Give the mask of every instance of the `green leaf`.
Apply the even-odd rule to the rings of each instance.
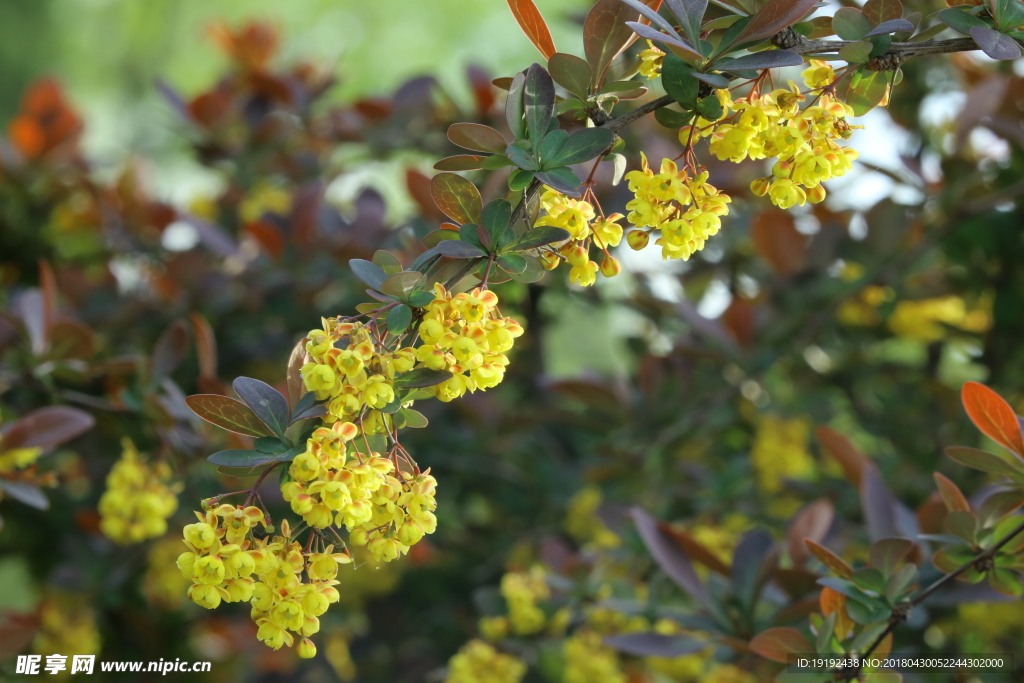
[[[703,73],[695,71],[693,74],[695,78],[717,89],[725,89],[729,87],[730,81],[722,75],[715,73]]]
[[[672,53],[668,53],[664,56],[662,71],[662,83],[668,95],[685,109],[692,110],[696,107],[700,83],[693,75],[694,70],[692,66]]]
[[[528,136],[534,145],[538,145],[545,135],[554,115],[555,95],[554,86],[550,76],[545,69],[535,62],[527,71],[524,86],[524,94],[523,99]]]
[[[439,209],[453,220],[459,223],[477,223],[482,205],[481,196],[474,184],[464,177],[451,173],[440,173],[431,179],[431,195]]]
[[[891,604],[895,605],[901,596],[917,577],[917,566],[913,564],[906,564],[898,571],[893,575],[885,589],[885,595],[887,599]]]
[[[423,280],[423,274],[415,271],[406,271],[389,277],[381,286],[380,291],[401,300],[405,300],[408,296]],[[440,251],[440,245],[451,243],[448,241],[442,241],[436,248]]]
[[[229,467],[252,467],[277,461],[279,456],[275,455],[263,453],[255,450],[235,449],[217,452],[211,455],[207,458],[208,462],[217,465]]]
[[[374,253],[372,262],[378,266],[389,276],[396,274],[403,271],[403,266],[397,257],[393,254],[384,250],[379,250]]]
[[[655,110],[654,115],[657,122],[666,128],[675,129],[679,129],[689,125],[693,121],[694,111],[689,111],[681,112],[664,107]]]
[[[384,453],[387,449],[387,437],[382,433],[370,434],[365,435],[365,441],[362,435],[351,442],[351,444],[356,450],[364,455],[368,455],[371,453]]]
[[[466,224],[461,227],[460,232],[460,240],[465,243],[472,245],[480,249],[486,253],[490,249],[485,245],[485,241],[480,236],[482,231],[479,226],[472,224]]]
[[[944,531],[957,537],[968,543],[974,543],[978,529],[977,520],[973,513],[966,511],[955,510],[947,513],[943,523]]]
[[[524,87],[526,76],[524,72],[517,74],[512,80],[506,100],[506,119],[513,137],[517,139],[524,138],[526,134],[526,126],[524,118]]]
[[[532,256],[525,256],[526,266],[523,272],[518,274],[514,273],[510,274],[510,279],[516,282],[527,284],[533,283],[539,281],[546,272],[539,258]]]
[[[185,402],[193,412],[201,418],[226,430],[252,437],[273,436],[272,432],[245,403],[229,397],[213,394],[200,394],[187,397]]]
[[[470,150],[494,153],[502,153],[507,145],[507,143],[501,133],[494,129],[484,125],[473,123],[454,123],[448,129],[448,139],[455,144]]]
[[[546,169],[542,172],[538,172],[535,176],[539,181],[550,187],[571,197],[577,197],[581,196],[579,189],[581,181],[568,167],[564,167]]]
[[[698,101],[697,106],[697,110],[703,118],[709,121],[717,121],[723,115],[724,111],[720,101],[716,96],[712,95]]]
[[[435,299],[434,293],[430,291],[418,290],[411,293],[408,300],[409,305],[420,308],[427,306]]]
[[[514,144],[507,147],[506,152],[509,159],[517,166],[521,169],[527,171],[537,171],[540,167],[533,155],[518,145]]]
[[[388,312],[386,319],[386,326],[389,332],[394,335],[398,335],[404,332],[408,327],[411,322],[412,316],[412,310],[407,304],[400,304]],[[453,242],[451,244],[458,244]]]
[[[543,158],[545,171],[550,172],[558,167],[577,164],[594,158],[601,154],[611,146],[614,139],[614,133],[610,130],[602,128],[586,128],[577,131],[566,139],[556,154],[550,157]]]
[[[525,189],[533,180],[535,176],[535,172],[516,169],[509,176],[508,182],[510,190],[518,192]]]
[[[287,451],[292,445],[286,443],[279,438],[275,437],[260,437],[253,442],[254,448],[261,453],[272,455],[279,455]]]
[[[496,259],[497,263],[501,269],[509,273],[520,274],[524,272],[527,266],[525,258],[521,255],[514,253],[507,253],[500,256]]]
[[[977,449],[964,447],[950,447],[945,449],[945,454],[953,460],[961,464],[974,469],[1010,476],[1019,476],[1024,473],[1024,465],[1008,461],[994,454]]]
[[[459,240],[459,231],[448,229],[441,229],[435,230],[427,234],[422,241],[425,246],[429,248],[432,248],[442,241],[447,240]]]
[[[850,580],[859,588],[880,594],[884,593],[887,583],[886,579],[878,569],[872,568],[864,568],[854,572]]]
[[[495,250],[501,251],[514,239],[515,235],[509,225],[512,212],[511,204],[507,200],[499,199],[491,202],[484,208],[481,219],[484,226],[490,236]]]
[[[965,35],[969,35],[972,28],[976,27],[991,28],[991,24],[963,10],[954,8],[948,8],[940,11],[937,15],[940,21],[956,31]]]
[[[601,93],[620,93],[629,92],[641,88],[645,85],[643,81],[628,80],[624,81],[616,81],[606,84],[602,89]]]
[[[855,85],[851,85],[843,99],[852,107],[856,116],[862,116],[879,104],[884,97],[888,87],[888,78],[885,72],[867,71],[861,70],[860,79]]]
[[[570,238],[571,234],[566,230],[549,226],[541,226],[526,231],[512,247],[517,251],[524,251],[554,243],[563,242]]]
[[[486,158],[481,165],[481,169],[491,171],[514,165],[514,163],[503,153],[501,154],[496,154]]]
[[[540,163],[543,164],[548,160],[556,157],[558,153],[566,142],[569,136],[568,132],[562,129],[556,129],[546,135],[539,148],[539,155]]]
[[[349,266],[354,275],[370,287],[379,291],[382,284],[387,277],[387,275],[381,267],[369,261],[361,259],[353,259],[349,261]]]
[[[852,64],[862,64],[868,61],[874,49],[874,44],[868,41],[860,41],[843,45],[839,51],[839,57],[844,60]]]
[[[418,411],[408,408],[404,408],[397,413],[404,418],[406,427],[413,428],[424,428],[428,426],[428,420]]]
[[[586,61],[574,55],[562,53],[555,53],[549,59],[548,66],[551,76],[555,82],[573,94],[584,100],[589,94],[590,83],[593,77],[592,69]]]
[[[832,21],[832,28],[836,35],[843,40],[856,41],[862,40],[872,28],[871,22],[866,18],[861,10],[850,7],[842,7],[836,11]]]
[[[1024,4],[1019,0],[995,0],[990,3],[996,23],[996,24],[1001,31],[1006,32],[1024,26]]]
[[[433,386],[446,381],[452,377],[452,373],[444,370],[434,370],[429,368],[421,367],[397,377],[394,382],[395,388],[409,389]]]

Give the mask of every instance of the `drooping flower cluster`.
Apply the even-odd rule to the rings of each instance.
[[[547,599],[550,594],[543,569],[536,565],[530,571],[506,573],[502,578],[500,588],[508,608],[508,620],[512,632],[518,635],[527,635],[539,632],[545,625],[545,614],[537,602]]]
[[[642,168],[625,174],[629,188],[634,194],[634,199],[627,203],[627,220],[638,229],[627,234],[627,243],[634,249],[642,249],[647,245],[651,233],[659,229],[662,235],[655,243],[661,246],[663,259],[687,259],[695,252],[703,248],[706,240],[717,233],[721,225],[720,216],[727,215],[731,198],[707,182],[708,174],[705,170],[694,177],[671,160],[663,159],[659,172],[655,173],[649,166],[646,155],[642,154]]]
[[[593,681],[601,681],[605,683],[626,683],[627,679],[620,666],[617,654],[608,646],[604,644],[601,637],[593,631],[584,630],[578,632],[563,642],[562,651],[565,662],[565,668],[562,680],[566,683],[589,683]]]
[[[119,544],[132,544],[163,535],[167,530],[167,520],[177,509],[177,494],[182,486],[171,482],[171,469],[166,462],[149,463],[141,456],[132,442],[127,438],[122,441],[122,456],[109,473],[106,480],[106,490],[100,499],[98,508],[101,516],[100,528],[107,537]]]
[[[281,522],[281,535],[257,539],[251,532],[264,521],[263,512],[254,506],[240,507],[225,504],[205,513],[195,512],[199,522],[184,527],[184,542],[188,549],[178,557],[177,564],[183,575],[193,581],[187,595],[197,604],[208,609],[216,608],[222,602],[252,602],[252,620],[258,625],[257,637],[275,650],[284,645],[295,646],[299,657],[308,658],[315,656],[316,649],[309,637],[319,630],[319,618],[339,597],[336,577],[339,565],[352,562],[347,553],[335,553],[333,544],[316,552],[305,551],[293,537],[288,521]]]
[[[474,639],[465,644],[448,662],[448,673],[444,683],[518,683],[526,673],[526,665],[517,658],[500,652],[487,643],[478,639]]]
[[[802,418],[786,419],[770,415],[760,419],[751,453],[752,463],[756,473],[760,490],[769,494],[781,490],[783,480],[788,479],[806,480],[814,476],[816,470],[814,461],[807,449],[810,427],[809,421]]]
[[[820,93],[804,108],[800,104],[808,99],[792,81],[789,88],[781,88],[762,95],[752,94],[734,101],[722,97],[727,115],[711,128],[684,129],[680,137],[710,137],[710,151],[719,159],[740,162],[746,159],[776,159],[770,175],[751,182],[751,191],[758,196],[767,195],[776,206],[785,209],[808,202],[819,203],[826,197],[822,182],[847,174],[858,155],[854,149],[839,145],[838,141],[848,139],[855,127],[847,119],[853,116],[853,108],[824,92]],[[804,72],[808,82],[816,85],[823,80],[831,81],[821,66],[813,65]]]
[[[609,247],[617,246],[622,238],[624,228],[617,222],[624,217],[617,213],[598,218],[592,205],[583,199],[573,199],[549,188],[541,196],[541,206],[545,213],[535,225],[561,228],[570,233],[570,239],[560,246],[557,252],[549,251],[542,252],[542,261],[546,269],[555,269],[564,259],[571,265],[569,280],[582,286],[594,285],[598,272],[607,277],[613,277],[621,271],[620,263],[608,253]],[[590,248],[591,244],[604,253],[600,264],[590,259]]]
[[[357,546],[366,546],[377,561],[390,561],[404,554],[426,534],[435,532],[436,525],[434,493],[437,481],[427,472],[414,474],[396,469],[395,462],[374,452],[364,456],[348,445],[359,432],[354,423],[337,421],[331,428],[319,427],[307,442],[307,450],[295,458],[288,470],[293,479],[282,486],[283,497],[311,528],[322,529],[334,525],[347,527],[350,542]]]

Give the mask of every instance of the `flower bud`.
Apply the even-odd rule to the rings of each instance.
[[[780,160],[773,165],[772,170],[773,175],[777,178],[789,178],[792,172],[792,164],[789,162]]]
[[[600,269],[601,273],[606,277],[613,277],[619,274],[621,270],[621,267],[618,261],[613,257],[609,255],[606,255],[601,264]]]
[[[581,245],[576,245],[568,252],[567,257],[571,266],[582,266],[587,264],[589,260],[588,250]]]
[[[806,196],[808,201],[815,204],[819,203],[824,200],[826,196],[826,192],[823,186],[821,184],[806,190]]]
[[[767,177],[765,178],[758,178],[751,182],[750,187],[751,192],[756,196],[761,197],[767,194],[770,186],[771,179]]]
[[[303,638],[296,647],[296,651],[299,657],[305,659],[310,659],[315,657],[317,651],[314,643],[308,638]]]
[[[545,270],[554,270],[561,262],[561,260],[557,254],[549,251],[545,251],[540,256],[542,265]]]
[[[648,245],[649,239],[649,234],[642,230],[634,230],[627,233],[626,238],[627,244],[634,250],[638,251],[643,249]]]

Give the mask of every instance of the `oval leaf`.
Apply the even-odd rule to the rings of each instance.
[[[645,657],[656,657],[673,658],[701,651],[707,647],[707,643],[690,638],[651,632],[644,633],[631,633],[606,637],[603,642],[617,651],[634,656]]]
[[[882,22],[876,26],[864,35],[865,38],[878,35],[889,34],[900,32],[910,32],[914,31],[916,27],[909,20],[900,18]]]
[[[273,436],[272,432],[245,403],[229,397],[213,394],[200,394],[187,397],[185,402],[193,412],[201,418],[229,431],[253,437]]]
[[[503,152],[507,144],[500,132],[488,126],[474,123],[455,123],[450,126],[447,133],[449,140],[455,144],[470,150],[497,153]]]
[[[770,37],[802,19],[804,15],[813,9],[818,0],[769,0],[752,18],[731,43],[737,45],[761,40]]]
[[[283,435],[289,421],[289,412],[287,400],[282,394],[266,383],[249,377],[239,377],[233,383],[233,388],[238,395],[252,410],[261,421],[273,430],[277,435]]]
[[[1012,60],[1021,57],[1022,53],[1019,44],[1008,36],[993,29],[977,26],[970,29],[970,35],[987,56],[995,60]]]
[[[520,239],[514,244],[512,248],[518,251],[523,251],[540,247],[549,244],[567,241],[572,236],[569,232],[563,229],[549,226],[542,226],[526,231]]]
[[[461,176],[451,173],[441,173],[431,178],[431,194],[436,205],[448,216],[453,220],[461,224],[478,222],[482,204],[480,193],[472,182]]]
[[[410,307],[402,303],[389,311],[385,321],[388,332],[394,335],[398,335],[404,332],[410,324],[412,319],[412,311]]]
[[[452,377],[452,373],[447,371],[437,370],[422,367],[415,369],[396,378],[394,384],[396,388],[420,388],[432,386],[448,380]]]
[[[985,385],[975,382],[967,382],[962,387],[961,398],[968,416],[980,431],[1004,447],[1020,456],[1024,456],[1024,437],[1017,417],[1010,405],[1000,396]]]
[[[446,171],[455,171],[478,170],[483,167],[483,163],[488,157],[469,155],[456,155],[447,157],[435,163],[433,167],[435,170]]]
[[[568,138],[554,157],[545,161],[545,166],[564,166],[576,164],[595,158],[606,150],[612,145],[614,138],[614,133],[608,129],[600,128],[587,128],[575,132]]]
[[[376,290],[379,290],[387,275],[381,267],[369,261],[361,259],[350,259],[349,266],[353,273],[362,281],[370,287]]]
[[[436,248],[441,254],[450,258],[463,259],[485,257],[488,255],[483,250],[476,246],[467,242],[456,240],[445,240],[437,244]]]
[[[642,16],[636,10],[626,5],[620,0],[598,0],[585,18],[583,34],[585,56],[593,71],[592,86],[596,87],[602,81],[609,66],[614,59],[637,37],[628,22],[634,22]],[[644,5],[655,8],[660,5],[661,0],[642,0]]]
[[[593,77],[592,69],[586,61],[574,55],[562,53],[556,53],[549,58],[548,65],[549,72],[556,83],[577,96],[584,99],[589,95],[590,84]]]
[[[221,466],[234,467],[252,467],[277,461],[278,455],[264,453],[254,450],[234,449],[214,453],[207,458],[208,462]]]
[[[767,69],[802,65],[804,61],[802,55],[786,50],[768,50],[740,57],[723,59],[715,63],[715,68],[724,71],[735,71]]]
[[[749,644],[750,649],[765,658],[778,662],[788,663],[788,655],[812,653],[814,650],[803,634],[792,628],[778,627],[769,629],[759,634],[752,639]]]
[[[0,440],[0,451],[16,448],[40,448],[50,450],[76,437],[93,427],[95,420],[91,415],[77,408],[61,406],[50,406],[31,411],[6,427]]]

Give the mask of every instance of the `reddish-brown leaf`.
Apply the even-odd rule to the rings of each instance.
[[[750,348],[753,341],[755,326],[754,309],[747,299],[738,296],[734,296],[731,303],[721,317],[721,322],[741,347]]]
[[[546,60],[557,51],[549,30],[541,14],[532,0],[507,0],[509,6],[520,27],[534,45],[539,50]]]
[[[790,556],[795,566],[802,566],[810,556],[804,542],[805,538],[817,543],[824,539],[832,524],[834,516],[834,509],[832,503],[826,499],[820,499],[808,505],[797,514],[787,534],[787,543]]]
[[[677,585],[706,607],[710,607],[712,599],[707,587],[700,580],[694,571],[687,555],[662,528],[654,518],[640,508],[635,507],[632,511],[632,516],[642,540],[656,563]]]
[[[278,227],[267,221],[254,221],[256,222],[247,223],[244,227],[245,232],[257,242],[266,254],[275,259],[280,258],[283,252],[285,245],[285,239]]]
[[[49,358],[61,360],[76,359],[86,359],[92,356],[96,349],[94,336],[91,330],[83,324],[69,320],[59,320],[52,325],[49,330]]]
[[[864,15],[870,22],[872,26],[876,26],[884,22],[902,18],[904,10],[902,3],[898,0],[869,0],[865,3],[862,11]]]
[[[96,423],[91,415],[79,409],[65,406],[51,406],[35,410],[25,415],[5,429],[0,446],[3,450],[21,447],[27,448],[36,447],[48,450],[70,440],[91,428]]]
[[[625,22],[638,20],[648,23],[639,13],[633,10],[619,0],[598,0],[587,16],[584,23],[584,49],[586,57],[593,70],[593,86],[599,86],[604,80],[607,69],[614,59],[636,39],[637,35]],[[660,8],[662,0],[641,0],[648,6],[656,11]]]
[[[962,401],[968,415],[977,428],[996,442],[1018,455],[1024,457],[1024,439],[1019,421],[1012,407],[998,394],[986,386],[977,382],[966,382],[962,388]]]
[[[795,654],[806,654],[814,651],[813,647],[809,644],[805,636],[793,628],[778,627],[769,629],[754,637],[749,644],[750,649],[763,657],[777,662],[788,663],[788,655]]]
[[[210,394],[200,394],[187,397],[185,402],[196,415],[209,422],[229,431],[248,436],[260,437],[273,435],[272,431],[261,421],[250,408],[240,401],[226,396]]]
[[[846,562],[826,548],[818,543],[809,539],[805,539],[804,544],[810,552],[813,555],[832,572],[841,578],[849,578],[853,573],[853,569]]]
[[[780,275],[787,276],[797,273],[802,268],[807,241],[807,236],[797,231],[792,213],[773,207],[767,207],[758,213],[751,225],[751,236],[758,254],[762,258]]]
[[[57,307],[57,285],[54,273],[50,265],[46,261],[40,260],[39,265],[40,287],[43,299],[43,320],[45,328],[49,331],[56,319]]]
[[[770,37],[798,21],[806,14],[812,10],[818,0],[769,0],[761,10],[754,14],[752,19],[731,44],[737,45]]]
[[[187,325],[181,320],[176,320],[161,334],[154,348],[151,367],[151,383],[157,384],[170,374],[183,360],[189,345],[189,333]]]
[[[478,225],[482,206],[482,200],[479,192],[473,183],[461,176],[447,172],[436,175],[431,181],[431,194],[436,204],[444,213],[455,221],[461,224],[473,223]]]
[[[948,511],[940,495],[936,491],[918,507],[916,514],[919,530],[924,534],[941,534],[944,527],[944,522]]]
[[[444,215],[433,201],[431,194],[431,178],[412,168],[406,170],[406,186],[411,196],[419,208],[422,215],[426,218],[442,220]]]
[[[816,428],[815,433],[819,441],[825,449],[841,466],[848,480],[857,487],[861,486],[863,469],[871,463],[868,458],[864,455],[845,437],[828,427],[820,426]]]
[[[970,504],[955,483],[939,472],[934,472],[933,476],[942,499],[948,511],[970,511]]]

